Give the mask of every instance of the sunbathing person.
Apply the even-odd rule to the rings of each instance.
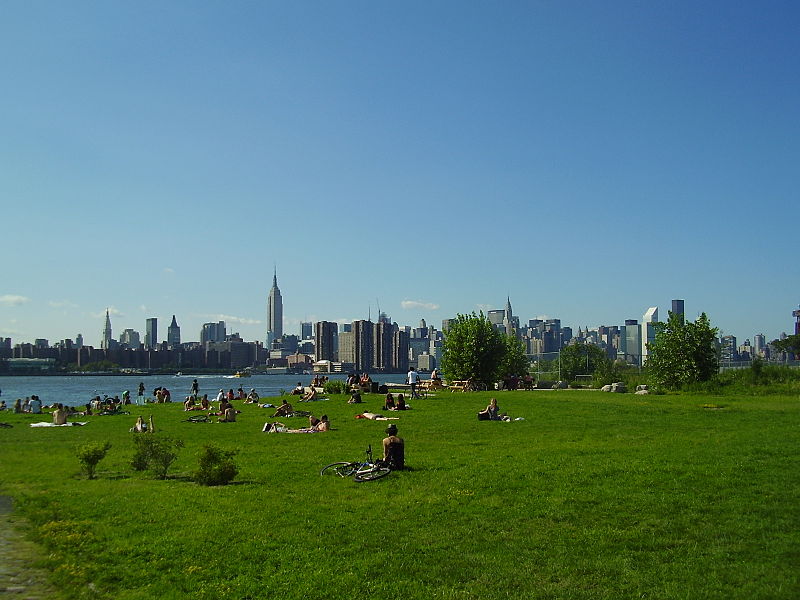
[[[259,397],[259,396],[255,389],[251,389],[246,398],[245,403],[258,403]]]
[[[56,409],[53,413],[53,423],[56,425],[65,425],[67,422],[67,413],[62,404],[58,403],[56,406]]]
[[[314,417],[310,417],[310,426],[306,428],[292,429],[288,428],[285,424],[279,422],[271,423],[266,423],[261,431],[269,433],[318,433],[330,431],[330,424],[327,415],[322,415],[321,419],[315,419]],[[315,422],[312,421],[313,418]]]
[[[223,415],[218,419],[218,423],[225,423],[236,422],[236,416],[237,412],[230,403],[226,408]]]
[[[304,389],[301,382],[297,382],[297,386],[291,391],[291,395],[301,395],[301,397],[304,393]]]
[[[310,387],[308,393],[304,394],[300,401],[304,402],[313,401],[317,399],[317,392],[315,387]]]
[[[184,410],[187,411],[195,410],[195,401],[193,396],[187,396],[185,401],[184,404]]]
[[[272,416],[273,418],[280,417],[285,417],[293,415],[294,410],[291,404],[290,404],[285,398]]]
[[[508,421],[512,420],[504,413],[500,414],[500,410],[496,398],[492,398],[489,405],[482,411],[478,412],[478,420]]]
[[[364,412],[359,415],[354,416],[357,419],[384,420],[398,420],[398,417],[387,417],[381,414],[369,412]]]

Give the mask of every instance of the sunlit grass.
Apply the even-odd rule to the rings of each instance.
[[[267,410],[245,405],[236,424],[189,424],[178,404],[151,407],[158,429],[187,442],[167,481],[152,480],[130,470],[134,416],[92,417],[85,428],[29,429],[33,416],[1,415],[16,427],[0,432],[3,456],[2,490],[14,496],[32,524],[32,534],[48,551],[47,563],[55,581],[73,597],[133,598],[634,598],[795,598],[800,590],[797,577],[800,480],[797,467],[800,402],[790,396],[724,397],[724,409],[708,410],[708,397],[615,395],[584,391],[498,392],[501,409],[525,420],[508,423],[478,422],[474,414],[486,405],[491,394],[441,394],[418,402],[397,421],[411,469],[368,484],[319,476],[319,468],[332,461],[360,458],[368,443],[378,450],[386,423],[352,419],[357,410],[377,410],[382,400],[375,394],[357,409],[340,397],[302,407],[330,416],[336,431],[313,435],[262,434]],[[188,481],[201,445],[210,441],[239,452],[235,459],[241,471],[234,485],[207,489]],[[113,444],[92,482],[82,476],[72,448],[85,441],[107,441]]]

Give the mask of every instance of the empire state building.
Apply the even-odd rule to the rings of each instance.
[[[269,293],[267,305],[267,321],[268,325],[266,338],[267,348],[271,348],[272,342],[276,339],[283,337],[283,328],[282,324],[283,314],[282,300],[281,293],[278,287],[276,270],[275,268],[272,287]]]

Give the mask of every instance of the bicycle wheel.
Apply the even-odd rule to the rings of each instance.
[[[346,477],[352,475],[356,470],[359,464],[357,463],[341,461],[330,464],[322,468],[319,475],[337,475],[341,477]]]
[[[391,471],[388,467],[373,466],[372,467],[355,473],[354,478],[355,482],[363,482],[375,480],[387,476]]]

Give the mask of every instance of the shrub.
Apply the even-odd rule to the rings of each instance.
[[[157,478],[166,479],[168,469],[178,456],[177,450],[183,447],[184,443],[180,440],[175,440],[165,436],[148,435],[135,437],[134,441],[136,448],[131,464],[133,469],[139,471],[150,470]]]
[[[76,454],[83,467],[89,479],[94,479],[97,465],[106,455],[111,446],[109,442],[102,443],[96,442],[91,442],[79,446],[76,450]]]
[[[348,391],[348,387],[346,381],[342,380],[330,380],[325,383],[323,387],[324,393],[329,394],[346,394]]]
[[[237,454],[237,450],[224,450],[212,445],[204,445],[200,452],[199,459],[199,468],[194,474],[194,479],[197,484],[209,486],[225,485],[231,482],[238,473],[238,469],[233,460],[233,456]]]

